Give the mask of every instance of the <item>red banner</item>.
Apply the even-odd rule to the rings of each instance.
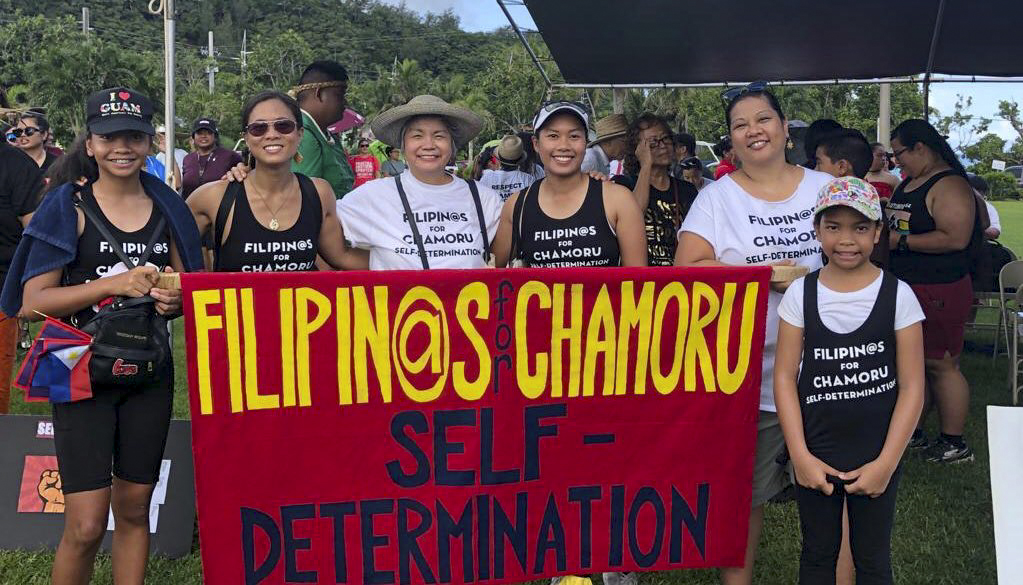
[[[509,270],[271,274],[183,274],[201,553],[207,583],[513,583],[562,574],[742,565],[748,521],[769,270],[764,268]]]

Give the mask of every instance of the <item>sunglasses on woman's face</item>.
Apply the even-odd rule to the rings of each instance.
[[[244,131],[254,137],[260,137],[264,135],[268,132],[271,125],[277,133],[284,135],[290,134],[296,130],[297,125],[295,121],[288,119],[280,119],[272,122],[259,121],[251,123],[245,126]]]
[[[8,141],[13,141],[22,136],[29,137],[42,132],[39,128],[33,127],[28,127],[26,128],[17,128],[9,131],[7,135]]]
[[[739,97],[747,93],[765,91],[769,84],[765,81],[755,81],[743,87],[736,87],[730,88],[721,93],[721,97],[726,104],[730,104],[736,100]]]

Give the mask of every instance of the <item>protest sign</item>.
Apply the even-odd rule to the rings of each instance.
[[[201,544],[205,579],[213,583],[513,583],[559,574],[742,565],[746,543],[769,268],[509,270],[261,274],[187,274],[182,276]]]

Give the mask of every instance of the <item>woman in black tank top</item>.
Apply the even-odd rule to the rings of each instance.
[[[347,248],[343,240],[332,188],[322,179],[313,179],[291,172],[291,163],[296,157],[303,133],[301,111],[295,100],[280,92],[263,92],[250,99],[244,108],[242,115],[246,144],[254,167],[243,182],[218,181],[201,186],[187,200],[201,235],[212,232],[214,257],[211,266],[213,270],[224,272],[287,272],[316,270],[318,255],[335,269],[368,269],[367,252]]]
[[[494,253],[499,267],[518,261],[529,267],[630,266],[647,266],[647,255],[643,218],[628,189],[619,185],[590,178],[580,170],[586,147],[587,114],[580,105],[569,102],[554,102],[543,107],[534,120],[534,145],[546,171],[546,177],[508,199],[503,207],[501,220],[494,244]]]
[[[916,294],[926,316],[923,326],[928,387],[940,413],[941,437],[931,446],[927,459],[936,462],[948,462],[972,459],[972,453],[962,437],[969,407],[969,385],[957,365],[963,346],[964,326],[970,315],[973,297],[970,274],[971,262],[970,246],[981,242],[983,229],[978,218],[976,199],[961,164],[943,137],[926,120],[912,119],[902,123],[893,131],[891,143],[897,162],[910,177],[897,187],[887,207],[890,226],[891,270],[896,276],[910,284]],[[910,447],[922,447],[928,445],[922,431],[918,428]],[[926,411],[919,424],[923,427]]]
[[[155,131],[151,123],[153,105],[145,96],[126,88],[111,88],[90,95],[86,107],[86,132],[67,153],[62,169],[71,179],[48,193],[20,244],[33,267],[24,267],[20,315],[29,319],[44,314],[82,325],[113,299],[130,297],[138,307],[151,306],[165,317],[181,315],[181,291],[156,288],[159,270],[199,269],[199,243],[187,209],[177,193],[143,171]],[[52,404],[55,449],[60,473],[54,479],[63,499],[50,501],[63,514],[65,526],[52,569],[52,583],[77,583],[91,576],[95,555],[107,531],[108,510],[112,509],[114,521],[113,555],[114,573],[128,581],[143,582],[149,551],[148,509],[159,474],[172,410],[174,382],[172,361],[168,358],[154,364],[161,369],[155,379],[132,386],[118,386],[90,369],[90,397]],[[151,318],[151,336],[166,335],[165,320]],[[55,253],[55,242],[69,242],[75,249]],[[63,261],[67,262],[45,273],[37,270]],[[120,359],[113,362],[111,377],[123,366]]]

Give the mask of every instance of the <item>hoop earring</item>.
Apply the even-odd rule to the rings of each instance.
[[[296,153],[293,158],[294,163],[297,164],[301,164],[304,158],[300,152],[296,152]]]

